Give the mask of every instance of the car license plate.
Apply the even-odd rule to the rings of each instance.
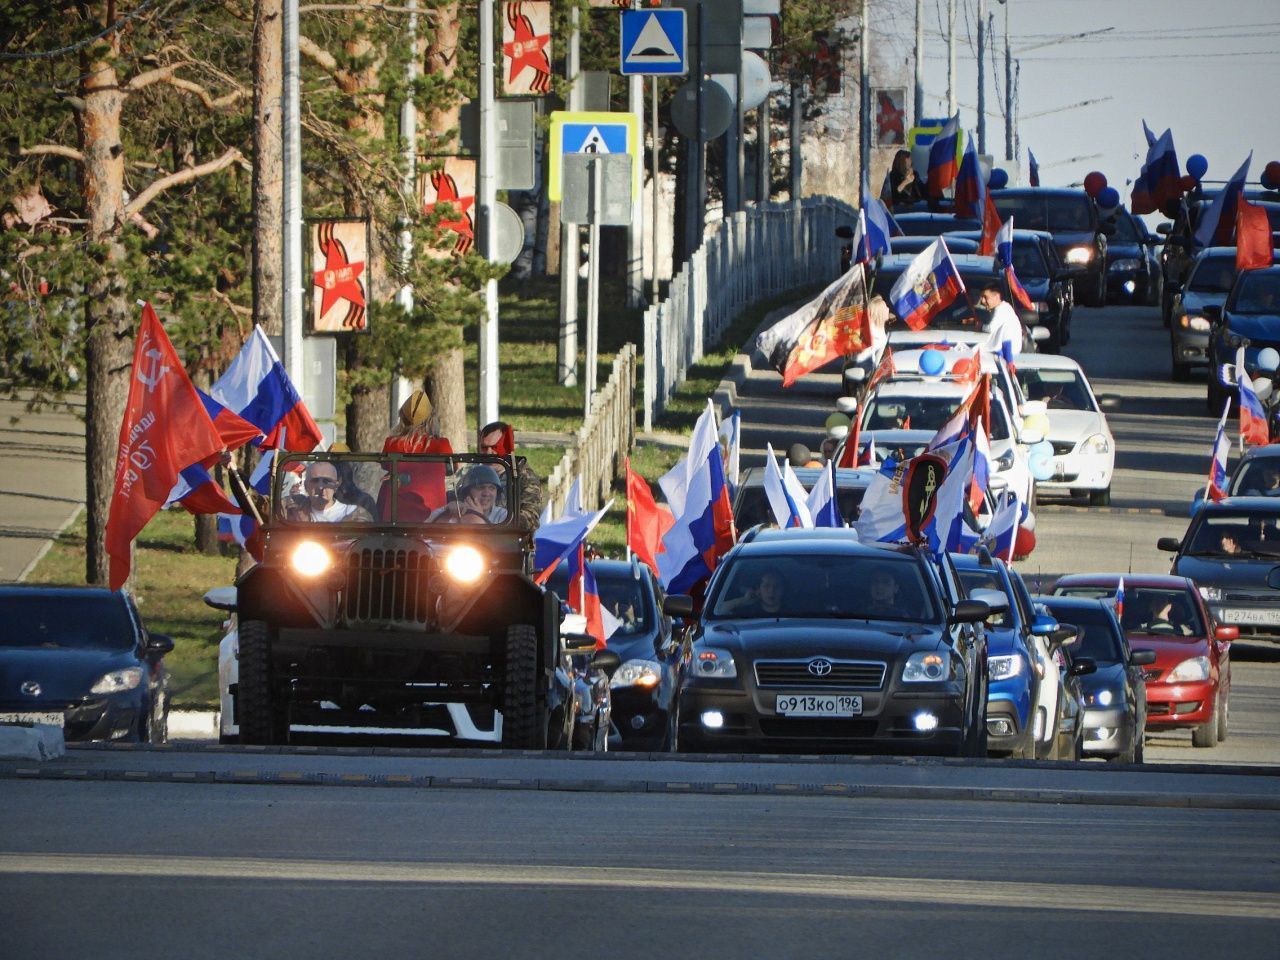
[[[847,695],[777,695],[775,706],[775,713],[782,716],[809,717],[846,717],[862,714],[862,697]]]
[[[53,725],[62,728],[65,724],[65,716],[59,712],[49,713],[0,713],[0,723],[37,723]]]
[[[1280,608],[1274,609],[1258,609],[1224,608],[1221,611],[1221,618],[1224,622],[1238,624],[1269,625],[1280,624]]]

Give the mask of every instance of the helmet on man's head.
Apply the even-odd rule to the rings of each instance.
[[[476,464],[469,469],[459,481],[456,488],[459,495],[464,496],[467,491],[474,487],[487,484],[492,485],[501,490],[503,484],[502,479],[494,468],[486,464]]]

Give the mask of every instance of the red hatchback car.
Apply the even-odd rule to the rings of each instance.
[[[1230,668],[1230,642],[1238,638],[1237,626],[1215,626],[1192,580],[1170,575],[1125,574],[1121,623],[1132,649],[1155,649],[1158,660],[1144,670],[1148,706],[1147,731],[1191,728],[1194,747],[1211,747],[1226,738],[1229,726]],[[1052,591],[1057,595],[1103,598],[1115,596],[1122,577],[1118,574],[1079,574],[1060,577]]]

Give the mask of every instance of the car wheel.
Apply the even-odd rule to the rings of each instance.
[[[167,693],[162,690],[157,692],[153,701],[151,713],[148,724],[148,741],[154,745],[162,745],[168,742],[168,728],[169,706]]]
[[[1217,725],[1217,738],[1218,742],[1222,742],[1227,739],[1229,732],[1229,713],[1230,707],[1229,694],[1224,694],[1220,691],[1218,696]]]
[[[502,699],[502,747],[514,749],[545,749],[547,741],[547,720],[545,707],[540,707],[538,685],[538,638],[536,629],[532,625],[517,624],[507,627],[505,675]]]
[[[237,710],[239,717],[240,741],[245,744],[268,745],[287,741],[287,703],[279,703],[274,691],[271,667],[271,629],[266,622],[249,620],[239,623],[239,670]]]
[[[1089,491],[1089,502],[1091,506],[1109,506],[1111,502],[1111,489],[1108,487],[1102,490]]]
[[[1127,749],[1117,754],[1106,757],[1107,762],[1132,764],[1138,762],[1137,756],[1138,744],[1141,740],[1142,736],[1141,732],[1135,731],[1131,741]]]
[[[1136,733],[1135,737],[1134,756],[1134,763],[1140,764],[1144,763],[1145,743],[1145,729],[1139,728]]]
[[[1212,714],[1205,723],[1192,728],[1192,738],[1193,746],[1197,748],[1209,748],[1215,746],[1218,741],[1218,729],[1221,699],[1218,695],[1214,700]]]

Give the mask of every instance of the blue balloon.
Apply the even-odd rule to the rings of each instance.
[[[1048,457],[1041,455],[1033,455],[1029,461],[1029,469],[1033,478],[1038,481],[1047,481],[1053,478],[1055,472],[1052,456]]]
[[[1028,454],[1029,458],[1038,456],[1049,457],[1053,457],[1053,447],[1051,442],[1047,440],[1042,440],[1028,448]]]
[[[927,376],[936,376],[942,373],[945,369],[946,364],[945,359],[940,351],[934,350],[924,350],[920,358],[919,365],[921,373]]]
[[[1187,172],[1198,181],[1201,180],[1207,171],[1208,165],[1207,159],[1203,155],[1197,154],[1193,154],[1187,158],[1186,165]]]
[[[1113,187],[1108,186],[1099,192],[1097,199],[1098,206],[1104,209],[1112,209],[1120,205],[1120,196],[1117,190]]]
[[[1008,173],[1002,168],[994,167],[991,171],[988,181],[988,186],[993,189],[1001,189],[1008,185]]]

